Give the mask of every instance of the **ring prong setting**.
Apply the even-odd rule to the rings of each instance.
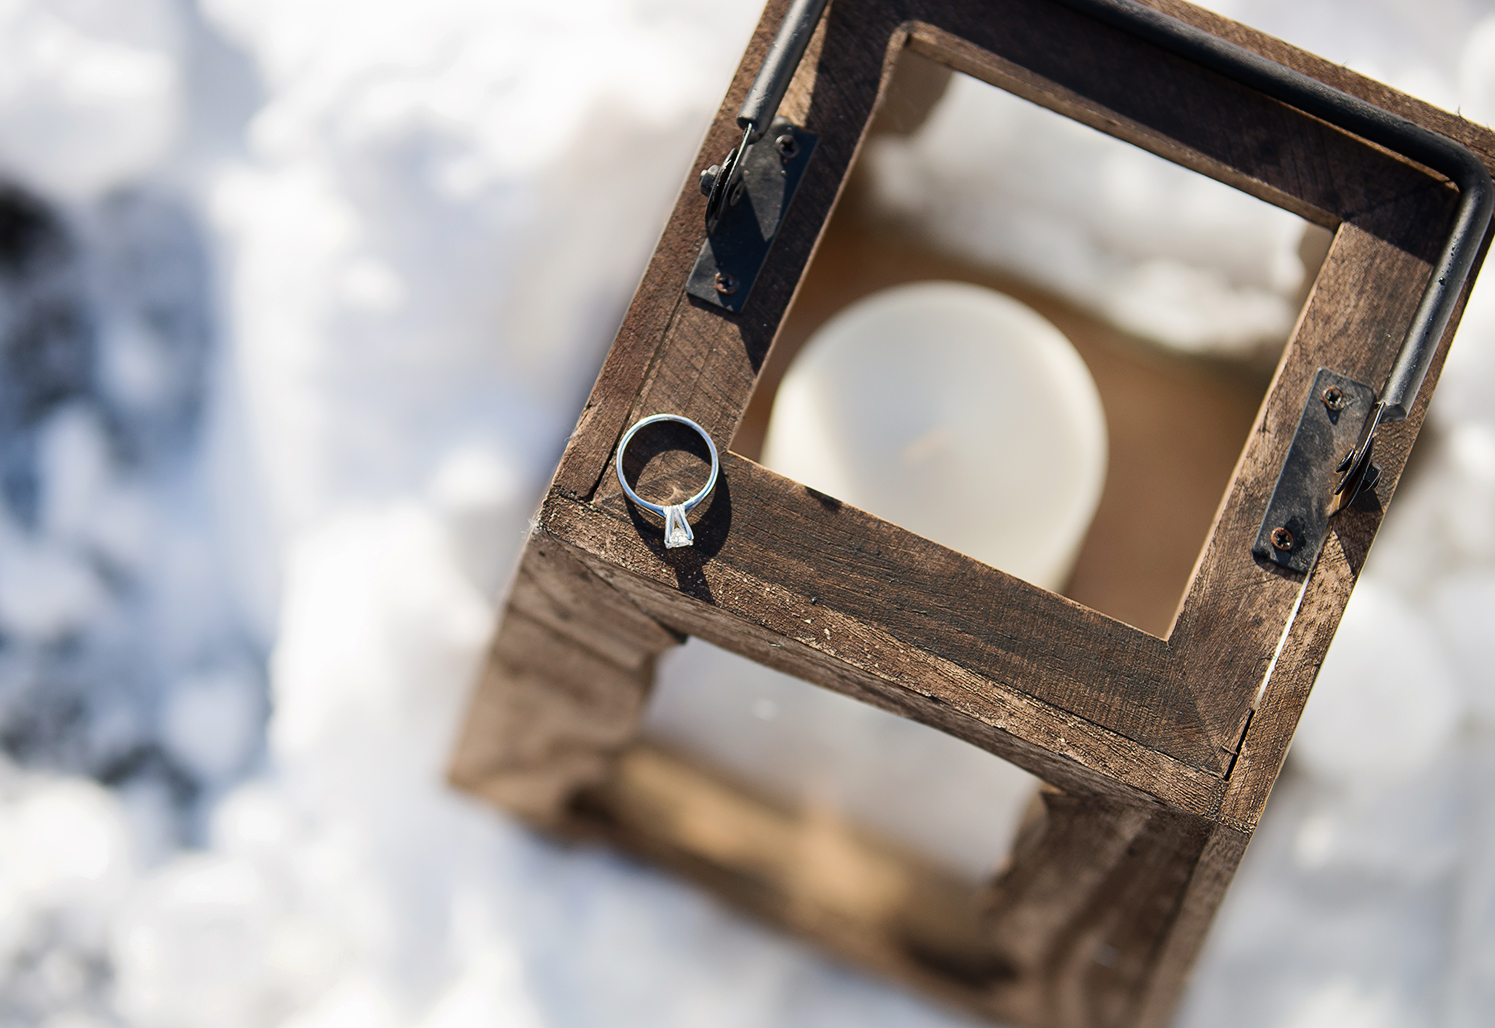
[[[688,522],[684,505],[671,505],[665,507],[665,548],[681,548],[693,546],[694,537],[692,529]]]

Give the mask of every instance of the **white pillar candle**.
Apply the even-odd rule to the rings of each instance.
[[[819,329],[790,366],[776,397],[761,460],[765,466],[1044,588],[1062,588],[1096,509],[1105,479],[1107,443],[1103,409],[1089,371],[1065,335],[1032,309],[988,288],[956,282],[921,282],[880,291],[846,308]]]

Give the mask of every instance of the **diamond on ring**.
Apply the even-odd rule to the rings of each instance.
[[[665,506],[665,547],[670,548],[679,548],[691,546],[694,539],[693,532],[687,520],[683,505]]]

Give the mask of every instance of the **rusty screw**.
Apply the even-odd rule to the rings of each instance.
[[[1291,551],[1295,541],[1292,533],[1286,527],[1277,527],[1272,532],[1270,537],[1273,547],[1279,551]]]
[[[1337,412],[1343,410],[1347,403],[1347,398],[1342,390],[1335,386],[1330,386],[1323,391],[1321,398],[1326,407],[1331,411]]]
[[[737,290],[738,284],[737,279],[732,275],[723,271],[718,271],[714,278],[714,288],[720,294],[725,296],[733,294]]]
[[[797,154],[798,146],[797,142],[792,134],[786,133],[776,137],[775,145],[782,159],[790,160]]]

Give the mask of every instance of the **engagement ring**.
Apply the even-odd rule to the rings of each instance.
[[[693,546],[694,536],[686,515],[709,496],[716,485],[719,469],[719,460],[716,448],[709,435],[696,423],[682,416],[670,414],[657,414],[642,419],[627,430],[618,447],[615,465],[617,477],[624,492],[634,504],[664,519],[664,541],[667,549]],[[627,481],[624,470],[624,457],[633,438],[643,427],[662,422],[674,422],[684,425],[698,433],[705,442],[709,452],[711,465],[709,477],[701,490],[681,504],[661,505],[646,500],[637,494]]]

